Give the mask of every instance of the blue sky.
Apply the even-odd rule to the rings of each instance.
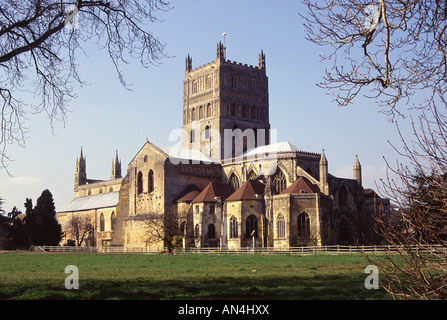
[[[338,176],[352,178],[352,167],[357,153],[362,164],[364,187],[374,187],[374,180],[385,177],[385,157],[393,163],[397,155],[387,140],[399,146],[399,138],[394,124],[379,111],[379,106],[371,99],[358,99],[352,106],[340,108],[325,91],[316,86],[330,65],[319,61],[319,55],[328,48],[319,47],[305,40],[303,22],[299,15],[307,11],[300,1],[274,1],[256,0],[232,1],[189,0],[173,2],[173,10],[157,15],[163,21],[148,24],[148,28],[166,45],[165,52],[167,56],[159,66],[144,68],[136,61],[122,67],[127,81],[133,84],[131,92],[121,86],[115,71],[105,52],[92,47],[85,56],[78,55],[80,75],[90,85],[76,88],[77,98],[70,101],[67,121],[54,123],[54,133],[45,114],[28,115],[29,138],[24,148],[12,145],[8,149],[13,160],[8,168],[15,177],[9,177],[5,171],[0,171],[0,195],[5,201],[3,208],[8,213],[14,205],[22,209],[26,198],[32,198],[34,202],[45,188],[53,193],[57,210],[72,200],[75,164],[82,145],[87,161],[87,177],[93,179],[109,179],[112,160],[117,149],[122,162],[124,176],[128,164],[147,139],[158,145],[172,145],[168,138],[171,130],[182,127],[182,83],[184,76],[184,60],[188,53],[192,56],[194,68],[215,59],[216,44],[223,39],[222,33],[226,32],[227,59],[255,65],[261,48],[266,54],[267,73],[269,81],[271,127],[278,130],[278,141],[288,140],[305,151],[320,152],[324,148],[329,164],[329,172]],[[408,132],[408,120],[400,123],[404,132]]]

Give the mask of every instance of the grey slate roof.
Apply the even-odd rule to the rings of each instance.
[[[81,211],[97,209],[102,208],[114,207],[118,204],[119,198],[119,192],[113,192],[109,193],[101,194],[83,197],[75,198],[61,209],[57,212],[66,212]]]

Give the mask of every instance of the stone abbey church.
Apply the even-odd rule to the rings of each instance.
[[[105,182],[87,178],[86,158],[82,150],[76,162],[74,189],[74,199],[59,211],[57,216],[65,232],[64,244],[75,238],[68,226],[73,216],[88,217],[93,227],[83,245],[102,247],[109,246],[142,247],[164,246],[162,237],[153,237],[153,217],[158,217],[164,232],[177,235],[185,247],[221,247],[231,249],[246,247],[285,247],[303,245],[317,245],[369,243],[378,241],[372,229],[374,211],[379,205],[389,207],[389,200],[380,198],[372,189],[363,189],[361,166],[357,157],[353,161],[353,179],[335,177],[329,173],[326,154],[303,151],[288,141],[280,142],[274,141],[269,119],[269,97],[265,55],[261,52],[256,66],[226,60],[224,46],[220,42],[217,46],[216,60],[194,69],[190,55],[185,60],[185,77],[183,83],[183,122],[178,145],[170,148],[156,146],[147,140],[128,165],[127,172],[122,173],[121,163],[117,153],[112,163],[111,178]]]

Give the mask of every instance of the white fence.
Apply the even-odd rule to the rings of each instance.
[[[249,247],[236,250],[230,250],[226,248],[211,247],[179,249],[179,248],[174,249],[174,254],[192,253],[205,254],[277,254],[308,255],[324,254],[329,255],[355,254],[362,253],[373,253],[377,254],[390,253],[397,253],[405,248],[401,247],[389,246],[359,246],[337,245],[329,246],[309,246],[282,248],[262,247],[253,249]],[[100,249],[96,247],[53,246],[35,246],[33,251],[38,252],[83,253],[135,253],[158,254],[163,254],[168,252],[167,248],[155,247],[130,247],[116,246],[104,247]],[[409,248],[415,252],[422,253],[440,253],[447,254],[447,248],[439,245],[420,245]]]

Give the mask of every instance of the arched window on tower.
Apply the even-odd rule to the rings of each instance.
[[[212,115],[212,110],[211,105],[212,104],[208,103],[207,108],[207,117],[211,117]]]
[[[192,87],[192,92],[193,94],[198,92],[198,83],[196,79],[194,82],[193,80]]]
[[[137,180],[137,193],[139,194],[143,193],[143,175],[141,171],[138,173]]]
[[[212,80],[211,75],[208,75],[206,78],[205,84],[206,88],[207,89],[211,89],[212,85]]]
[[[205,140],[211,139],[210,138],[210,127],[208,124],[205,128],[204,134],[205,136]]]
[[[195,141],[195,131],[193,128],[190,133],[190,143],[194,143]]]
[[[154,173],[152,169],[149,171],[148,178],[148,192],[150,193],[154,191]]]
[[[279,194],[285,190],[286,188],[286,183],[287,185],[285,174],[278,168],[274,175],[273,176],[273,182],[272,180],[273,186],[272,184],[274,194]]]
[[[237,85],[237,77],[238,76],[234,75],[232,77],[232,87],[236,87]]]
[[[232,103],[230,107],[230,115],[234,117],[237,115],[237,108],[236,103]]]

